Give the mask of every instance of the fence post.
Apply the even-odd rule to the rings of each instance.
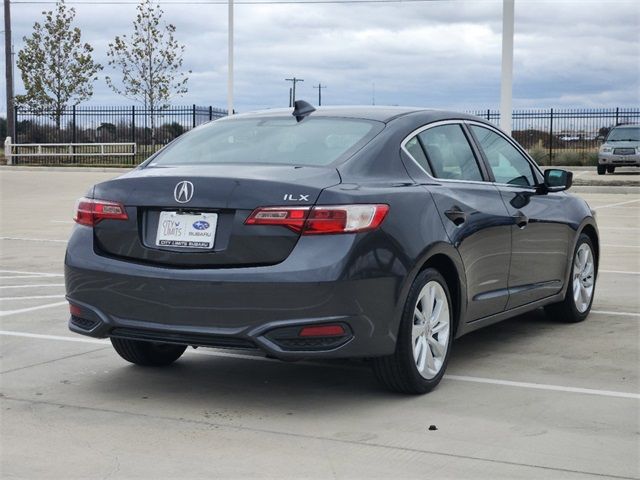
[[[553,166],[553,108],[551,108],[550,111],[550,128],[549,132],[550,136],[549,141],[549,164]]]
[[[213,118],[213,110],[212,106],[209,106],[209,120],[210,122]]]
[[[72,143],[76,143],[77,138],[76,119],[76,105],[72,105]]]
[[[135,129],[136,131],[135,118],[135,105],[133,105],[131,111],[131,139],[132,143],[136,144],[136,134]]]
[[[486,115],[487,121],[490,121],[490,109],[487,109],[487,117]]]
[[[197,105],[193,104],[192,111],[192,127],[195,128],[196,126],[196,106]]]
[[[616,107],[615,125],[616,126],[618,126],[619,120],[619,107]]]
[[[18,116],[18,111],[19,107],[18,106],[14,106],[14,123],[13,128],[14,126],[14,131],[9,133],[11,136],[13,140],[17,143],[18,143],[17,135],[18,121],[17,122]]]
[[[5,140],[4,145],[5,156],[7,160],[7,165],[11,165],[13,164],[12,159],[12,138],[11,136],[7,136]]]

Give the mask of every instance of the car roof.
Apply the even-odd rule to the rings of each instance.
[[[466,114],[429,109],[418,107],[386,106],[332,106],[328,107],[317,107],[315,112],[310,115],[314,117],[335,117],[361,119],[377,121],[387,123],[397,118],[413,114],[418,114],[428,121],[435,121],[447,118],[477,118]],[[234,118],[260,118],[279,117],[292,114],[292,109],[279,108],[250,112],[234,115]]]

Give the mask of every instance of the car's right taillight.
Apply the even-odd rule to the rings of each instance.
[[[128,216],[123,205],[117,202],[84,198],[84,197],[77,200],[75,207],[74,221],[82,225],[89,226],[93,226],[103,220],[109,219],[114,220],[128,220]]]
[[[255,209],[244,223],[248,225],[263,225],[284,226],[304,235],[354,233],[372,230],[379,227],[389,210],[389,206],[385,204],[354,204],[350,205],[341,205],[306,207],[265,207]]]

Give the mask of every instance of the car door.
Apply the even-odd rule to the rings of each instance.
[[[566,270],[572,232],[569,226],[569,219],[562,204],[567,195],[563,192],[542,194],[538,186],[542,181],[542,176],[522,151],[509,139],[497,130],[484,125],[469,123],[468,127],[478,144],[490,173],[512,219],[512,250],[509,280],[509,301],[506,309],[514,308],[555,294],[562,288]]]
[[[460,122],[439,122],[424,127],[406,140],[403,144],[404,149],[421,168],[429,180],[427,188],[431,194],[450,240],[460,254],[465,270],[467,290],[467,309],[466,320],[470,322],[505,310],[508,298],[508,275],[511,245],[510,218],[497,188],[487,180],[487,175]]]

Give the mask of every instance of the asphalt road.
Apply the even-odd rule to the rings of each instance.
[[[380,390],[366,365],[358,362],[314,363],[283,363],[243,353],[209,349],[190,350],[176,365],[165,369],[144,369],[124,363],[106,342],[74,335],[66,329],[68,311],[63,295],[62,264],[74,201],[93,183],[113,176],[113,172],[19,171],[0,170],[0,474],[3,479],[74,478],[417,478],[640,478],[640,346],[640,193],[614,194],[579,192],[598,213],[603,253],[594,309],[582,325],[554,324],[539,311],[472,333],[456,342],[446,378],[432,394],[416,397],[396,395]]]

